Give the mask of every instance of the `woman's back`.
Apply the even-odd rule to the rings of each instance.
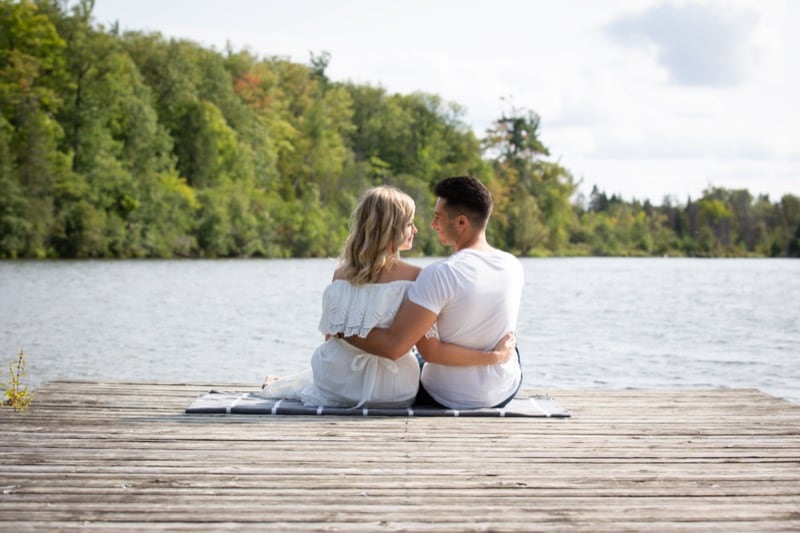
[[[373,327],[387,327],[393,320],[413,280],[394,279],[384,282],[354,285],[344,280],[334,280],[323,294],[323,311],[319,326],[320,331],[329,338],[316,349],[311,358],[313,384],[302,393],[300,400],[309,405],[320,405],[386,407],[404,407],[411,404],[418,390],[419,378],[419,364],[413,353],[409,352],[396,360],[365,353],[338,336],[366,336]]]

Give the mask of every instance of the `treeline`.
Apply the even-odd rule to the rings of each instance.
[[[592,255],[664,255],[710,257],[735,257],[750,256],[773,257],[800,257],[800,197],[786,194],[775,204],[764,194],[755,198],[746,190],[731,190],[715,187],[707,188],[699,200],[688,199],[685,205],[676,204],[671,198],[665,198],[661,206],[654,206],[647,202],[624,202],[616,196],[609,197],[594,187],[586,206],[575,207],[580,220],[579,229],[572,234],[572,244]]]
[[[259,57],[246,50],[215,51],[186,40],[167,39],[157,33],[125,32],[97,25],[92,18],[93,1],[0,1],[0,258],[172,257],[312,257],[336,255],[346,236],[348,217],[364,188],[390,182],[417,199],[418,226],[427,227],[433,203],[431,185],[445,176],[471,174],[486,182],[497,203],[489,236],[492,243],[520,255],[593,255],[800,256],[800,198],[788,194],[775,203],[742,190],[709,189],[700,199],[682,204],[667,200],[660,206],[622,200],[594,189],[589,198],[574,197],[578,186],[569,171],[551,160],[539,134],[539,118],[534,112],[511,107],[480,140],[464,121],[464,109],[433,94],[390,94],[381,87],[330,80],[325,72],[331,58],[326,53],[312,54],[308,66],[277,57]],[[417,252],[432,255],[443,253],[432,231],[418,233]]]

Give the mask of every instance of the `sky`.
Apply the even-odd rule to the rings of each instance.
[[[800,196],[800,34],[800,2],[789,0],[704,0],[684,1],[634,0],[407,0],[96,0],[93,19],[106,27],[117,21],[122,30],[161,32],[165,37],[186,38],[218,51],[247,49],[260,57],[278,56],[309,65],[311,54],[330,53],[329,79],[381,86],[391,93],[429,92],[465,108],[463,119],[481,138],[494,121],[513,108],[533,111],[540,116],[540,138],[549,149],[550,158],[569,170],[586,196],[595,185],[608,194],[660,204],[668,196],[679,202],[700,197],[706,188],[748,189],[753,195],[768,194],[773,203],[786,193]]]

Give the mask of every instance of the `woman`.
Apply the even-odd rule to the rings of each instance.
[[[421,368],[412,350],[395,360],[372,355],[353,346],[340,337],[356,335],[364,337],[374,327],[390,325],[408,289],[422,269],[399,259],[400,252],[411,249],[417,230],[413,222],[415,206],[410,196],[391,186],[379,186],[365,192],[351,218],[351,229],[331,283],[323,292],[323,311],[319,326],[326,339],[312,354],[310,370],[293,377],[269,382],[259,395],[264,397],[298,399],[307,405],[317,405],[353,407],[405,407],[411,405],[417,393]],[[434,346],[439,356],[462,360],[495,362],[499,352],[480,352],[437,341]]]

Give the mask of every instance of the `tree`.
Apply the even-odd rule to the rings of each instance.
[[[511,198],[506,208],[507,212],[508,234],[507,241],[514,244],[516,253],[524,256],[529,255],[531,251],[545,244],[549,234],[547,226],[537,202],[534,197],[523,191]]]
[[[788,194],[781,197],[779,206],[780,216],[780,221],[783,237],[783,254],[789,257],[800,257],[800,197]]]
[[[505,111],[501,117],[494,122],[494,127],[489,129],[485,140],[486,146],[489,150],[497,153],[497,157],[502,160],[520,165],[518,169],[521,175],[525,174],[525,166],[541,157],[550,155],[549,151],[539,138],[540,116],[533,111],[517,108],[512,105],[507,115]]]
[[[493,157],[494,174],[504,186],[498,191],[497,202],[499,209],[506,209],[513,198],[530,196],[534,198],[548,231],[547,248],[552,251],[560,251],[569,243],[569,228],[577,222],[570,200],[576,188],[570,173],[557,163],[542,160],[550,153],[539,138],[539,118],[536,113],[512,107],[508,114],[504,113],[487,132],[484,142],[484,150]],[[507,245],[513,248],[526,248],[512,239]],[[508,224],[516,223],[511,219],[507,219],[501,223]],[[511,237],[512,233],[505,230],[506,235]]]
[[[35,3],[2,1],[0,5],[0,125],[0,180],[4,182],[3,196],[0,200],[0,223],[5,231],[0,246],[0,257],[42,257],[48,254],[48,239],[54,219],[53,193],[55,185],[68,170],[69,160],[64,154],[59,153],[58,146],[63,136],[63,128],[53,117],[61,108],[62,100],[58,92],[65,76],[63,52],[65,45],[48,16]]]

